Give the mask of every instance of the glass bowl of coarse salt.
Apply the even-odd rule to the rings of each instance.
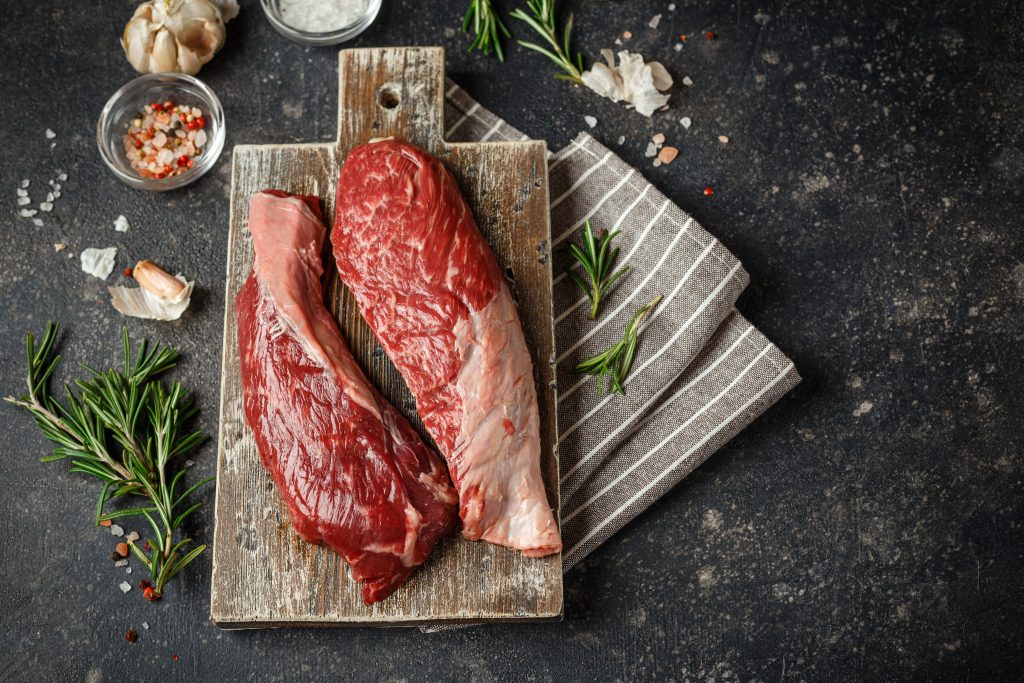
[[[364,31],[375,19],[381,7],[381,0],[261,0],[261,5],[268,20],[277,31],[291,40],[305,45],[318,46],[332,45],[350,40]]]
[[[108,167],[120,180],[138,189],[157,191],[171,190],[185,186],[202,176],[214,165],[222,152],[225,140],[224,112],[220,101],[209,87],[194,77],[179,73],[158,73],[143,75],[127,83],[111,96],[101,112],[97,125],[97,142],[101,156]]]

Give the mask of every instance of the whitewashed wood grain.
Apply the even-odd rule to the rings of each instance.
[[[287,513],[259,459],[243,414],[234,298],[251,269],[253,251],[246,227],[249,197],[267,187],[322,197],[326,220],[333,216],[335,186],[342,161],[352,147],[375,137],[400,136],[436,154],[452,170],[511,283],[535,363],[542,422],[543,465],[550,500],[557,510],[556,406],[554,388],[547,166],[543,142],[448,144],[443,142],[443,51],[439,48],[389,48],[342,51],[339,56],[339,141],[335,144],[239,146],[234,149],[229,236],[211,605],[211,619],[220,626],[235,628],[299,625],[411,625],[468,622],[558,619],[562,611],[561,556],[533,560],[511,550],[454,538],[439,544],[428,563],[391,597],[370,607],[363,606],[358,585],[349,578],[347,565],[332,551],[306,543],[292,530]],[[325,250],[325,297],[354,353],[371,380],[423,433],[411,394],[361,318],[351,296],[337,278],[330,252]]]

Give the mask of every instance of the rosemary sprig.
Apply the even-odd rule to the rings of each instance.
[[[602,229],[599,235],[595,237],[588,218],[582,229],[582,247],[570,242],[568,249],[574,260],[578,262],[589,277],[589,284],[577,273],[570,268],[566,270],[566,274],[583,292],[591,302],[588,320],[596,320],[602,298],[607,293],[617,280],[628,272],[629,265],[612,272],[619,254],[619,247],[611,248],[611,242],[621,232],[617,230],[610,233]]]
[[[153,576],[152,600],[160,597],[166,584],[205,550],[205,544],[186,550],[193,539],[174,540],[185,519],[203,504],[186,505],[190,495],[213,478],[205,479],[182,490],[185,470],[171,471],[174,461],[207,438],[199,431],[184,433],[183,428],[198,412],[182,385],[174,381],[168,388],[157,376],[177,365],[178,351],[160,345],[150,348],[143,339],[133,356],[126,328],[123,332],[124,370],[99,371],[83,365],[91,376],[74,382],[77,391],[65,384],[66,395],[63,404],[50,393],[47,383],[62,359],[53,349],[59,325],[50,322],[38,344],[31,333],[26,335],[27,394],[3,399],[30,412],[46,438],[58,445],[42,462],[70,459],[70,471],[87,474],[104,482],[95,510],[96,523],[137,515],[145,517],[155,535],[148,539],[149,553],[132,541],[130,548]],[[140,503],[104,513],[106,503],[128,496],[141,497]]]
[[[606,351],[581,361],[576,367],[577,371],[584,374],[597,376],[599,392],[603,394],[603,380],[605,375],[610,375],[612,382],[612,391],[625,395],[624,383],[633,364],[640,326],[650,313],[661,301],[663,297],[659,294],[648,304],[637,311],[627,325],[622,339]]]
[[[573,16],[569,17],[562,32],[562,38],[560,43],[555,18],[554,0],[526,0],[528,12],[521,9],[515,10],[509,15],[528,24],[550,47],[522,40],[516,41],[522,46],[545,55],[555,63],[563,73],[555,75],[555,78],[566,80],[583,85],[582,75],[584,70],[581,53],[576,53],[575,58],[572,57],[571,42],[571,33],[573,26]]]
[[[506,38],[511,38],[510,33],[492,4],[492,0],[471,0],[464,18],[462,28],[463,32],[468,34],[472,28],[473,39],[469,46],[469,50],[477,49],[486,55],[494,52],[500,61],[504,62],[504,55],[502,45],[502,34]]]

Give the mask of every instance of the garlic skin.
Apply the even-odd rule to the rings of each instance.
[[[139,282],[140,288],[131,288],[119,286],[108,287],[113,307],[125,316],[165,321],[176,320],[187,310],[195,282],[186,280],[180,273],[173,277],[150,260],[141,260],[133,270],[133,277]]]
[[[597,93],[616,102],[624,101],[633,106],[638,113],[650,118],[654,111],[667,104],[670,96],[668,92],[673,83],[671,76],[661,63],[655,62],[645,63],[642,55],[623,50],[618,53],[619,65],[615,66],[615,56],[611,50],[604,49],[600,52],[606,63],[597,62],[587,71],[582,74],[583,83]]]
[[[223,46],[226,33],[221,9],[209,0],[149,0],[138,7],[124,29],[122,44],[125,54],[132,66],[141,73],[179,72],[194,75]]]

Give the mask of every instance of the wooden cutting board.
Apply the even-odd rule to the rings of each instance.
[[[322,197],[325,217],[333,217],[335,188],[341,166],[351,148],[376,137],[399,136],[435,154],[454,173],[483,233],[511,284],[534,363],[540,405],[543,470],[551,503],[558,510],[558,475],[551,302],[549,199],[545,144],[539,141],[447,144],[444,135],[444,54],[442,48],[385,48],[340,51],[338,142],[321,144],[235,146],[233,155],[211,601],[211,621],[227,629],[300,625],[416,625],[484,621],[552,620],[562,614],[561,555],[534,560],[508,549],[454,537],[438,545],[426,565],[415,572],[409,582],[385,601],[366,607],[344,561],[332,551],[306,543],[292,530],[286,510],[258,458],[253,437],[243,418],[235,297],[252,267],[253,251],[246,225],[250,195],[269,187]],[[325,297],[357,359],[372,382],[424,433],[410,392],[360,316],[352,296],[338,280],[328,246],[325,252]]]

